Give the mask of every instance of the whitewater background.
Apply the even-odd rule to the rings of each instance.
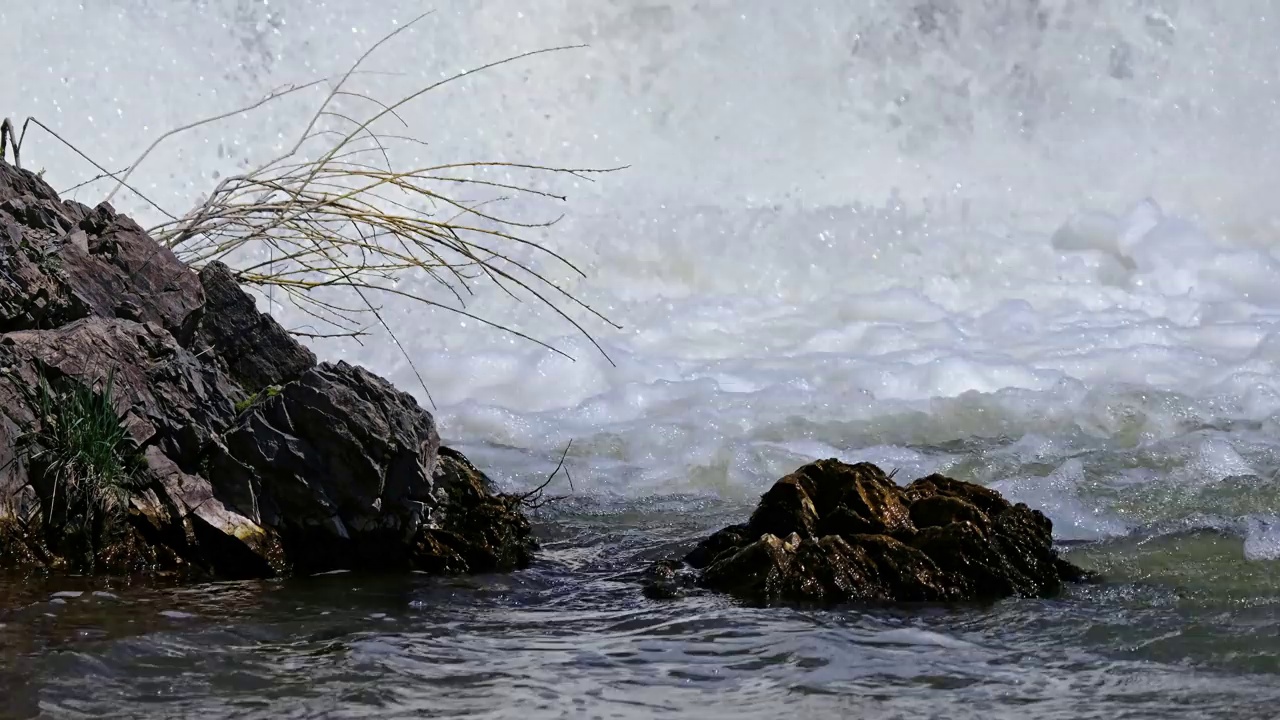
[[[617,364],[612,366],[562,320],[479,284],[469,309],[566,349],[575,362],[448,313],[390,300],[386,316],[427,381],[445,438],[472,453],[508,488],[536,484],[570,439],[574,496],[598,501],[713,497],[749,503],[768,483],[806,460],[830,456],[878,461],[910,478],[935,470],[989,483],[1048,512],[1063,540],[1096,540],[1166,523],[1223,528],[1242,539],[1242,559],[1267,560],[1280,554],[1275,475],[1280,465],[1280,270],[1275,249],[1280,68],[1280,3],[1051,0],[888,2],[549,0],[322,2],[298,0],[53,0],[4,4],[0,110],[18,120],[33,114],[109,168],[125,167],[161,132],[256,101],[275,87],[340,73],[376,39],[428,8],[436,13],[374,55],[357,86],[386,101],[440,77],[518,52],[580,42],[591,47],[527,59],[437,90],[401,110],[411,133],[431,146],[397,150],[403,163],[490,159],[629,170],[553,187],[570,199],[534,208],[566,219],[539,238],[581,266],[587,278],[541,263],[562,285],[625,327],[621,331],[577,314]],[[319,89],[165,141],[131,180],[159,205],[184,212],[225,175],[263,161],[294,139],[323,95]],[[411,370],[385,337],[360,347],[345,341],[314,344],[324,358],[359,361],[425,399]],[[62,190],[98,173],[51,138],[33,129],[23,160]],[[126,192],[115,203],[148,224],[159,217]],[[93,205],[109,188],[101,181],[68,194]],[[287,326],[304,321],[286,307],[274,307]]]

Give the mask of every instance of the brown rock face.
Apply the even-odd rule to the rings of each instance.
[[[338,569],[419,570],[454,573],[513,569],[528,564],[535,543],[516,499],[493,494],[489,480],[460,455],[441,446],[433,417],[383,379],[347,363],[321,363],[269,316],[261,314],[227,267],[214,262],[197,274],[130,220],[104,205],[92,209],[60,199],[39,177],[0,162],[0,532],[0,566],[116,573],[173,570],[218,577],[257,577]],[[77,388],[102,389],[109,376],[113,384],[111,421],[128,435],[113,453],[129,471],[120,508],[105,525],[100,516],[71,532],[68,506],[58,488],[92,470],[93,460],[64,463],[54,478],[47,431],[80,422],[39,407],[31,390],[47,383],[59,394]],[[67,541],[92,535],[93,543]]]
[[[746,524],[727,527],[701,543],[683,559],[698,586],[756,601],[790,601],[828,603],[851,601],[945,601],[1050,596],[1062,590],[1064,583],[1085,580],[1089,574],[1060,558],[1053,547],[1051,522],[1041,513],[1022,504],[1013,505],[988,488],[936,475],[920,479],[903,488],[872,464],[849,465],[833,459],[811,463],[774,483]],[[678,596],[679,570],[666,561],[650,571],[650,597]]]

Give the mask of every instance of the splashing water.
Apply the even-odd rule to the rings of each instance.
[[[923,0],[919,2],[575,0],[442,0],[432,16],[375,55],[358,84],[384,100],[472,66],[539,47],[588,44],[476,75],[427,95],[402,111],[409,133],[430,143],[405,152],[404,162],[488,159],[629,169],[567,186],[566,219],[538,238],[585,269],[586,279],[547,264],[560,285],[624,326],[620,332],[580,315],[615,365],[546,311],[479,284],[468,309],[569,351],[573,361],[445,312],[389,300],[386,317],[433,393],[444,434],[511,488],[539,483],[570,439],[574,499],[552,518],[554,530],[579,539],[551,546],[551,562],[581,572],[570,559],[619,532],[643,555],[741,512],[770,481],[812,458],[834,456],[898,467],[906,480],[934,470],[988,484],[1049,514],[1059,536],[1122,584],[1082,600],[1104,610],[1058,609],[1027,625],[1029,637],[1078,632],[1073,647],[1155,665],[1153,686],[1213,694],[1212,673],[1261,674],[1275,688],[1275,664],[1242,637],[1275,632],[1280,390],[1280,258],[1275,251],[1280,83],[1280,5],[1270,0],[1210,4],[1178,0]],[[128,165],[160,132],[255,101],[276,87],[343,72],[374,40],[425,9],[419,4],[228,0],[49,2],[5,9],[0,87],[4,114],[38,117],[111,170]],[[169,211],[185,211],[223,177],[269,158],[296,137],[323,95],[318,89],[168,140],[138,169],[133,185]],[[418,380],[384,336],[364,344],[315,342],[321,355],[361,362],[413,391]],[[98,174],[70,151],[34,130],[23,157],[61,189]],[[150,222],[158,211],[126,192],[116,204]],[[109,189],[102,181],[70,193],[92,204]],[[1205,674],[1167,680],[1168,663],[1187,663]],[[956,677],[954,670],[926,663],[918,677]],[[829,687],[860,696],[858,680],[845,676]],[[288,326],[304,321],[286,306],[270,305]]]

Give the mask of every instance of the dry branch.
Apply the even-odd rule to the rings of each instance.
[[[564,303],[616,328],[620,327],[563,289],[523,254],[540,254],[585,277],[581,270],[564,256],[525,235],[558,221],[520,222],[488,208],[494,203],[517,197],[563,202],[563,196],[527,183],[485,177],[490,172],[572,177],[590,181],[592,175],[618,169],[579,169],[500,161],[451,162],[415,168],[396,168],[391,150],[396,143],[425,143],[419,139],[380,131],[376,123],[387,116],[407,126],[396,111],[426,92],[473,73],[560,48],[522,53],[452,75],[388,104],[346,86],[374,50],[421,19],[424,15],[388,34],[361,56],[333,87],[289,151],[247,173],[225,178],[206,199],[184,217],[168,220],[151,229],[151,234],[196,268],[218,259],[238,270],[238,279],[247,286],[281,291],[292,304],[322,326],[301,336],[361,338],[374,324],[383,327],[413,364],[370,297],[380,293],[451,311],[535,343],[569,358],[566,353],[540,340],[467,311],[465,302],[475,280],[491,281],[517,302],[527,298],[540,302],[582,334],[608,359],[608,355],[582,323],[557,303]],[[340,97],[366,101],[375,109],[365,119],[332,108]],[[461,187],[504,193],[480,202],[462,200],[454,192]],[[331,295],[353,294],[357,307],[341,306]],[[428,291],[433,287],[444,291],[451,302],[439,300]],[[319,144],[320,154],[308,157],[305,151]]]
[[[520,503],[532,510],[537,510],[551,503],[565,499],[568,496],[545,496],[545,490],[563,469],[572,492],[572,480],[567,467],[565,467],[565,461],[572,444],[570,439],[563,451],[557,464],[548,477],[538,487],[518,497]]]
[[[337,80],[289,150],[250,171],[222,179],[202,203],[178,218],[128,184],[130,176],[162,141],[184,131],[257,109],[283,97],[330,81],[325,79],[278,89],[248,106],[185,125],[160,136],[125,170],[112,173],[35,118],[27,118],[84,158],[114,183],[107,200],[126,187],[169,219],[149,229],[152,236],[196,269],[218,259],[235,269],[239,282],[268,293],[280,292],[319,327],[291,330],[299,336],[360,339],[375,325],[385,328],[417,374],[416,366],[372,299],[377,293],[443,309],[512,334],[570,358],[566,353],[536,338],[468,311],[465,303],[475,281],[490,281],[518,303],[528,298],[540,302],[586,337],[607,360],[609,356],[582,324],[557,303],[562,302],[615,328],[621,327],[560,287],[525,254],[542,255],[585,277],[581,270],[562,255],[525,235],[559,221],[520,222],[489,208],[494,204],[517,197],[564,202],[565,197],[527,182],[487,177],[490,172],[584,179],[623,168],[579,169],[503,161],[458,161],[406,169],[396,167],[391,149],[398,143],[427,144],[419,138],[383,131],[378,122],[388,117],[407,127],[397,110],[430,91],[473,74],[533,56],[582,46],[555,47],[517,54],[448,76],[388,104],[347,86],[354,76],[376,73],[359,69],[376,50],[432,13],[424,13],[379,39]],[[334,107],[341,98],[369,104],[374,112],[365,118]],[[462,199],[454,193],[461,187],[503,194],[479,201]],[[0,146],[12,140],[16,159],[22,140],[5,121]],[[442,290],[452,303],[435,298],[430,289]]]

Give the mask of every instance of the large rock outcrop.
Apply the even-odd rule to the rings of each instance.
[[[852,601],[949,601],[1050,596],[1063,590],[1064,583],[1085,580],[1089,574],[1058,556],[1053,546],[1051,521],[1038,511],[1010,503],[993,490],[934,474],[901,487],[876,466],[866,463],[851,465],[832,459],[810,463],[778,481],[765,493],[747,523],[730,526],[711,535],[681,560],[664,560],[651,567],[645,592],[656,597],[678,596],[690,584],[755,601],[785,601],[829,603]]]
[[[213,262],[197,274],[130,220],[105,204],[95,208],[61,200],[41,179],[0,161],[0,487],[0,565],[117,573],[176,571],[219,577],[258,577],[339,569],[416,570],[459,573],[513,569],[527,565],[535,545],[518,499],[493,493],[487,477],[454,451],[442,447],[433,418],[410,397],[366,370],[344,363],[321,363],[270,317],[260,313],[226,266]],[[117,525],[90,548],[67,544],[66,518],[57,512],[61,479],[52,477],[48,431],[77,421],[40,406],[40,387],[52,398],[79,388],[103,389],[110,381],[116,419],[128,436],[118,459],[129,471]]]

